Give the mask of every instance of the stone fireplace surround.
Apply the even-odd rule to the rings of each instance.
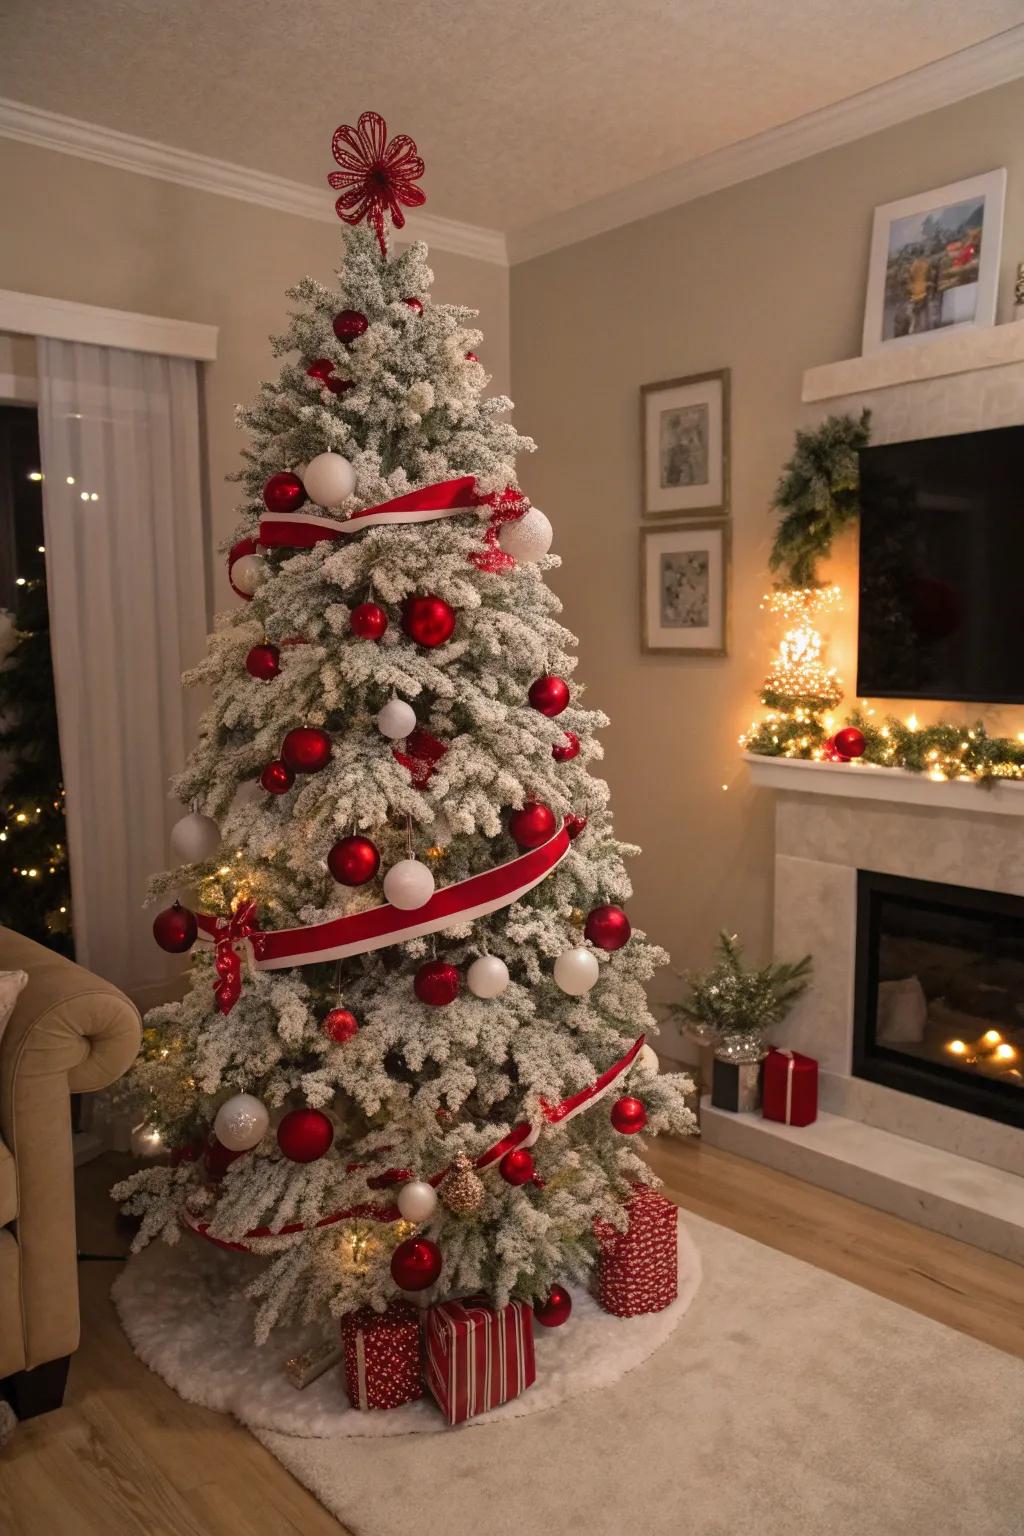
[[[774,885],[774,951],[780,957],[814,956],[814,983],[782,1028],[779,1041],[820,1061],[820,1118],[802,1130],[701,1105],[705,1139],[1024,1264],[1024,1130],[852,1076],[858,869],[1024,896],[1024,784],[939,783],[901,770],[747,756],[752,781],[777,795]],[[870,409],[875,444],[1024,424],[1024,322],[970,329],[810,370],[804,375],[802,421],[812,427],[829,414]]]

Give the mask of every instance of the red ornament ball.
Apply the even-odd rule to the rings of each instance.
[[[584,929],[584,935],[591,943],[608,952],[616,951],[627,943],[631,935],[631,926],[625,913],[620,907],[613,905],[602,905],[592,909],[587,918]]]
[[[176,901],[173,906],[160,912],[154,920],[152,927],[154,937],[159,946],[168,953],[182,953],[190,949],[195,942],[198,935],[198,925],[195,915]]]
[[[520,809],[513,812],[509,820],[509,832],[520,848],[526,850],[537,848],[553,835],[556,827],[556,820],[554,814],[548,806],[541,802],[529,801]]]
[[[375,876],[380,866],[380,853],[373,841],[365,836],[353,835],[338,841],[330,850],[327,856],[328,869],[336,881],[347,886],[359,886],[365,884]]]
[[[260,680],[271,680],[280,673],[280,653],[277,646],[267,643],[252,646],[246,657],[245,664],[247,672],[253,677]]]
[[[307,376],[316,378],[325,383],[329,383],[335,365],[329,358],[316,358],[307,366],[306,371]]]
[[[534,1177],[534,1162],[531,1154],[526,1148],[516,1148],[505,1154],[499,1164],[499,1174],[509,1184],[516,1187],[529,1183]]]
[[[547,717],[552,718],[561,713],[568,705],[570,696],[568,684],[562,678],[555,675],[545,675],[535,680],[529,690],[528,698],[531,706]]]
[[[357,1034],[359,1027],[358,1021],[351,1011],[341,1007],[335,1007],[328,1012],[322,1022],[321,1027],[323,1034],[336,1044],[344,1044]]]
[[[419,968],[414,979],[414,991],[419,1000],[433,1007],[446,1006],[455,1000],[460,990],[460,979],[458,969],[449,963],[441,961],[432,961],[426,963]]]
[[[322,770],[330,760],[332,748],[331,739],[327,732],[318,728],[303,727],[287,732],[282,745],[281,756],[285,764],[295,773],[313,773]]]
[[[350,614],[349,625],[351,632],[358,637],[375,641],[380,639],[388,628],[388,614],[379,604],[372,602],[363,602],[355,607]]]
[[[295,780],[295,774],[289,766],[278,758],[269,763],[263,770],[260,777],[260,783],[263,789],[273,794],[284,794],[291,788]]]
[[[340,378],[333,376],[325,382],[330,392],[336,395],[341,395],[354,387],[354,381]]]
[[[422,314],[423,310],[423,303],[418,297],[408,297],[403,300],[403,303],[417,314]]]
[[[279,1146],[286,1158],[297,1163],[310,1163],[325,1155],[333,1142],[334,1130],[331,1120],[318,1109],[306,1108],[291,1111],[284,1116],[277,1129],[277,1138]]]
[[[239,1158],[245,1155],[244,1151],[230,1149],[223,1145],[216,1136],[211,1133],[203,1154],[204,1167],[210,1179],[217,1182],[222,1178],[230,1165]]]
[[[574,841],[582,832],[586,828],[589,818],[571,814],[565,818],[564,825],[570,841]]]
[[[469,351],[465,354],[465,360],[475,363],[479,362],[479,358],[475,352]]]
[[[570,761],[578,755],[580,750],[580,743],[578,738],[572,731],[565,731],[561,741],[554,744],[551,749],[554,760],[560,763]]]
[[[408,637],[418,644],[431,648],[439,646],[449,639],[455,628],[456,614],[449,604],[435,595],[408,597],[403,606],[402,628]]]
[[[569,1319],[572,1309],[572,1299],[565,1287],[555,1284],[552,1288],[546,1300],[534,1302],[534,1319],[543,1327],[559,1327]]]
[[[622,1096],[613,1106],[611,1112],[611,1122],[614,1128],[623,1135],[633,1135],[642,1130],[648,1121],[645,1107],[639,1099],[631,1096]]]
[[[849,759],[858,758],[863,755],[866,747],[865,737],[861,731],[854,727],[847,727],[835,733],[832,742],[837,752],[844,758]]]
[[[305,489],[300,478],[292,472],[280,472],[271,476],[263,488],[263,500],[268,510],[276,514],[291,513],[297,511],[303,505],[307,498]]]
[[[419,1237],[405,1240],[397,1246],[391,1258],[390,1269],[392,1277],[399,1288],[406,1291],[417,1291],[429,1288],[440,1276],[443,1265],[442,1255],[438,1245],[428,1238]]]
[[[350,309],[345,309],[336,314],[333,320],[333,330],[337,339],[343,343],[350,343],[365,333],[368,328],[369,322],[366,316],[360,312]]]

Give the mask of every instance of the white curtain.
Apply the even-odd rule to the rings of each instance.
[[[200,659],[207,626],[200,463],[197,364],[187,360],[42,338],[38,340],[39,407],[48,593],[64,784],[76,954],[79,962],[127,990],[143,1007],[165,995],[182,962],[159,951],[151,935],[152,912],[142,911],[147,876],[168,865],[167,834],[181,810],[168,797],[168,777],[181,768],[194,735],[196,707],[180,688],[180,672]]]

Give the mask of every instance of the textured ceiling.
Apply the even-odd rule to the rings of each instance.
[[[0,10],[0,95],[174,146],[317,185],[331,168],[330,137],[335,126],[370,106],[385,114],[391,130],[415,136],[427,163],[428,208],[435,214],[509,231],[663,171],[908,72],[1024,22],[1024,0],[576,0],[102,0],[3,0]]]

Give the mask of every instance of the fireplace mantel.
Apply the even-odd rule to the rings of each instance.
[[[747,752],[743,754],[752,782],[759,787],[804,794],[808,793],[857,799],[894,802],[940,810],[951,810],[992,815],[1024,816],[1024,781],[996,781],[992,783],[947,780],[935,781],[926,774],[861,762],[835,763],[767,756]]]

